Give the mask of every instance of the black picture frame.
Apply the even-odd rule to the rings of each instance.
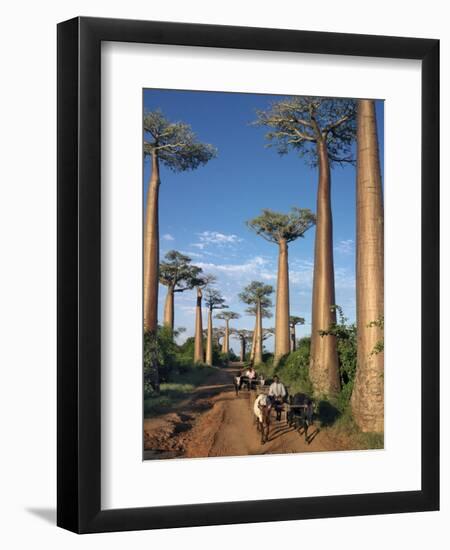
[[[438,510],[439,506],[439,40],[257,28],[77,17],[58,25],[58,265],[58,284],[57,469],[57,522],[59,526],[78,533],[86,533],[286,520]],[[100,222],[101,202],[100,182],[101,72],[100,50],[102,41],[145,43],[409,59],[422,60],[422,205],[421,384],[422,413],[421,440],[421,491],[414,491],[218,503],[101,510],[101,425],[100,406],[101,384],[100,352],[101,320]]]

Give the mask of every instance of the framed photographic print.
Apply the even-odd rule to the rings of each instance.
[[[439,509],[439,40],[81,17],[58,24],[58,526],[81,533],[435,510]]]

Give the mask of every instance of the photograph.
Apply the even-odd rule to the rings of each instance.
[[[274,95],[180,90],[143,89],[143,436],[144,460],[380,449],[384,447],[384,240],[383,189],[384,100],[372,99]]]

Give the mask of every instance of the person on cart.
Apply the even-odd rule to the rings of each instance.
[[[276,417],[277,421],[281,421],[281,413],[283,409],[283,403],[285,399],[287,394],[286,389],[283,383],[279,379],[278,375],[275,375],[272,383],[269,388],[269,395],[272,399],[276,413]]]
[[[245,374],[245,375],[248,379],[249,385],[249,389],[253,388],[252,387],[252,383],[253,385],[256,381],[257,374],[253,366],[250,366],[247,370]]]

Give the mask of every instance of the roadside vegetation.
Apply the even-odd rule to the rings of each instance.
[[[144,416],[148,417],[165,413],[182,401],[189,398],[190,394],[199,386],[205,383],[215,371],[214,367],[194,361],[195,338],[189,338],[181,345],[177,344],[175,340],[183,330],[172,330],[168,326],[158,327],[156,338],[152,333],[147,333],[144,338]],[[225,365],[229,358],[236,359],[233,353],[224,354],[217,343],[213,341],[212,352],[212,359],[215,366]],[[156,367],[159,372],[159,389],[154,387],[154,373]]]

